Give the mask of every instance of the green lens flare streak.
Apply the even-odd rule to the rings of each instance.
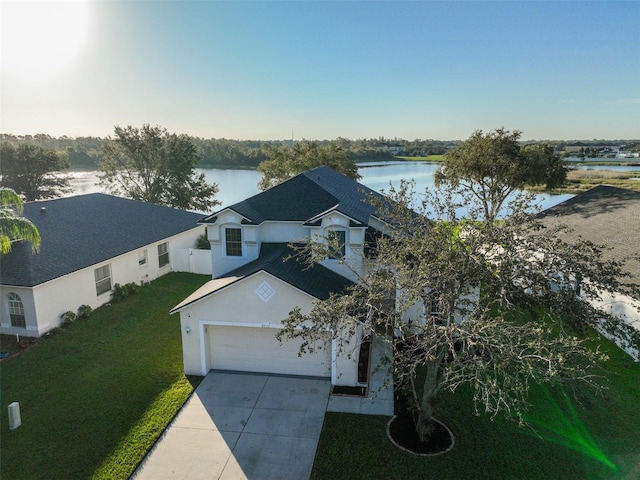
[[[545,386],[540,386],[547,403],[544,408],[537,408],[535,413],[524,418],[530,425],[544,429],[551,433],[546,433],[537,429],[535,433],[545,440],[571,449],[607,466],[612,470],[618,472],[618,468],[598,446],[580,420],[574,407],[565,392],[561,390],[562,407]]]

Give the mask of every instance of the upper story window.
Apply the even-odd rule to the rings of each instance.
[[[328,257],[330,259],[343,259],[346,255],[346,231],[342,230],[329,230],[328,235],[329,252]]]
[[[166,241],[165,243],[159,244],[157,248],[158,250],[158,257],[159,267],[161,268],[169,264],[170,263],[168,247],[168,243]]]
[[[225,228],[225,250],[226,256],[242,256],[242,232],[241,228]]]
[[[439,325],[446,325],[448,321],[445,314],[446,312],[445,303],[440,294],[436,291],[431,291],[429,299],[429,315],[432,322]]]
[[[12,327],[26,328],[26,322],[25,318],[24,307],[20,296],[15,293],[8,293],[8,300],[9,314]]]
[[[110,266],[109,264],[98,268],[94,270],[96,290],[98,296],[111,291],[112,287],[111,282],[111,275]]]
[[[147,257],[147,250],[142,250],[144,251],[139,252],[138,258],[139,267],[141,268],[146,266],[148,258]]]

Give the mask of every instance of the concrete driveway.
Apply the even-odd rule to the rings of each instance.
[[[309,479],[330,393],[330,383],[328,379],[219,372],[212,371],[208,374],[133,475],[134,480],[187,479],[231,479],[236,480]]]

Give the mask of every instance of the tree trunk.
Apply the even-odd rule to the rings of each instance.
[[[433,418],[433,404],[438,390],[439,384],[438,380],[439,376],[439,369],[441,358],[426,363],[426,374],[423,386],[422,394],[419,402],[417,406],[417,410],[418,415],[416,423],[416,431],[419,437],[420,441],[427,441],[435,429],[435,424]]]

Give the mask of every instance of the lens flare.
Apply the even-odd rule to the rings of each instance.
[[[580,453],[587,457],[605,465],[616,473],[619,469],[617,465],[613,463],[596,443],[580,419],[572,403],[564,391],[560,392],[562,405],[558,402],[546,387],[540,386],[546,401],[546,408],[538,408],[535,413],[524,418],[531,426],[535,427],[535,435],[553,443],[564,446]]]

